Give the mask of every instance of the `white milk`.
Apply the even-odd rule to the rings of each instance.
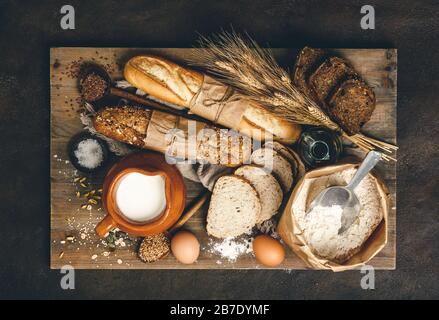
[[[122,214],[130,220],[137,222],[145,222],[157,217],[162,213],[166,206],[165,184],[165,180],[161,175],[150,176],[135,172],[133,172],[124,176],[119,183],[115,193],[116,203]]]

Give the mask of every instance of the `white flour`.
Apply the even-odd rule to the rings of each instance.
[[[253,238],[251,237],[243,239],[238,239],[229,237],[222,240],[218,241],[210,239],[207,250],[211,253],[219,256],[223,259],[229,261],[227,262],[232,262],[236,261],[238,257],[244,254],[250,254],[253,252],[252,248],[252,244]],[[216,263],[220,264],[219,262]]]
[[[310,179],[306,180],[292,208],[292,212],[298,225],[302,230],[306,241],[311,250],[320,257],[340,263],[345,261],[358,252],[365,240],[366,241],[383,218],[383,212],[380,201],[380,197],[373,178],[367,176],[354,191],[358,198],[362,207],[358,219],[344,232],[338,235],[338,230],[341,223],[340,217],[341,213],[341,207],[333,207],[329,209],[317,208],[306,215],[306,211],[310,203],[315,197],[319,193],[324,189],[330,186],[339,185],[346,185],[352,178],[357,169],[349,169],[344,171],[334,173],[328,176]]]

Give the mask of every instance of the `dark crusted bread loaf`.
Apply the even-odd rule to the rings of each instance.
[[[334,93],[329,102],[330,113],[343,128],[343,129],[349,133],[354,133],[359,131],[363,124],[369,120],[374,110],[375,104],[375,97],[369,86],[364,81],[352,79],[354,80],[347,80],[341,84],[336,92]],[[352,110],[355,110],[355,116],[352,116]]]
[[[352,67],[349,66],[347,62],[343,59],[336,57],[331,57],[323,62],[309,78],[309,85],[315,93],[320,102],[322,106],[326,105],[327,100],[336,87],[340,84],[341,80],[354,77],[356,74]]]
[[[326,57],[324,50],[316,48],[304,47],[300,53],[296,61],[294,71],[293,80],[295,84],[303,93],[307,94],[310,98],[316,99],[315,94],[309,87],[307,82],[309,77],[311,73],[315,71],[316,67],[318,67]]]
[[[362,125],[368,121],[375,108],[375,95],[371,87],[364,82],[359,75],[346,60],[338,57],[329,57],[324,54],[323,50],[305,47],[300,53],[297,59],[294,72],[293,81],[297,87],[311,98],[335,121],[350,135],[358,133]],[[346,90],[350,92],[345,96]]]

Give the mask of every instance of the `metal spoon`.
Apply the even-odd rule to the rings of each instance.
[[[311,212],[316,206],[324,207],[341,206],[343,210],[341,217],[341,226],[337,233],[340,234],[349,228],[356,219],[361,209],[360,203],[354,192],[354,190],[363,179],[375,166],[381,158],[382,154],[376,151],[370,151],[367,155],[354,176],[347,186],[336,186],[330,187],[322,191],[311,203],[307,213]]]

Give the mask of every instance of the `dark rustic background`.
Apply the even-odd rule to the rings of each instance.
[[[178,299],[201,298],[230,299],[377,298],[439,298],[438,274],[439,208],[437,169],[439,153],[438,126],[439,20],[439,5],[437,1],[305,1],[246,1],[150,0],[141,1],[0,1],[0,240],[0,268],[1,298],[111,298]],[[49,46],[90,46],[189,47],[195,44],[198,32],[206,36],[231,25],[238,31],[248,31],[258,42],[275,47],[299,47],[305,45],[328,47],[357,47],[361,48],[394,47],[398,49],[398,143],[400,147],[398,166],[397,271],[376,271],[376,290],[367,291],[360,289],[360,271],[335,274],[318,271],[205,271],[76,271],[76,290],[64,291],[59,287],[60,273],[49,269],[49,69]],[[59,23],[61,6],[68,3],[76,8],[76,30],[61,30]],[[365,4],[374,5],[376,12],[376,30],[361,30],[360,25],[360,7]]]

